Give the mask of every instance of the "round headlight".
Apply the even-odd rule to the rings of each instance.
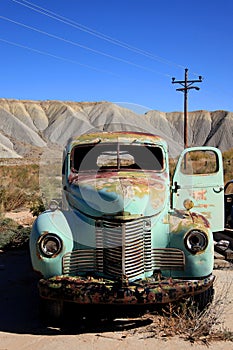
[[[199,230],[191,230],[193,231],[188,232],[185,238],[185,243],[186,247],[191,253],[195,254],[199,252],[201,252],[205,250],[208,244],[208,240],[207,235],[203,232]]]
[[[59,254],[62,248],[62,242],[60,238],[57,235],[53,234],[46,234],[42,236],[39,241],[39,247],[42,253],[47,257],[53,257],[58,254]]]

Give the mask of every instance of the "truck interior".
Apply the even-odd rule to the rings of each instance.
[[[112,144],[84,145],[85,146],[80,145],[73,148],[71,155],[71,168],[75,170],[75,172],[86,171],[102,171],[114,170],[118,171],[121,170],[154,171],[160,172],[164,170],[165,164],[163,151],[161,147],[144,145],[130,145],[115,143],[116,144]]]

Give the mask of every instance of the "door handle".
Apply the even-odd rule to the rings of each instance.
[[[173,187],[172,188],[174,193],[177,193],[180,188],[181,188],[179,184],[178,186],[178,184],[175,180]]]

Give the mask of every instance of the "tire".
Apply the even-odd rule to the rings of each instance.
[[[40,304],[40,309],[39,311],[41,319],[44,323],[48,323],[48,322],[53,324],[58,323],[61,321],[63,314],[64,308],[63,301],[59,300],[52,300],[42,299],[41,297]]]
[[[214,295],[214,289],[212,285],[211,287],[202,293],[199,294],[193,297],[194,306],[200,311],[202,311],[212,303]]]

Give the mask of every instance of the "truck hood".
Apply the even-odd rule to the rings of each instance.
[[[167,174],[163,173],[161,174],[150,172],[120,172],[103,172],[95,174],[91,174],[79,175],[69,186],[66,193],[68,202],[70,206],[81,211],[87,215],[98,217],[103,217],[103,216],[132,218],[137,217],[150,216],[160,213],[169,197],[168,193],[169,189]]]

